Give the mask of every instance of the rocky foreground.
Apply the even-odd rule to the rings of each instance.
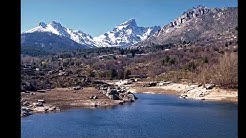
[[[110,107],[128,102],[133,102],[137,99],[138,99],[134,94],[129,91],[124,88],[126,87],[104,87],[102,86],[97,88],[93,87],[87,87],[83,88],[79,86],[71,88],[57,88],[49,90],[40,90],[36,92],[22,92],[21,95],[21,116],[27,116],[36,113],[40,113],[55,112],[67,109],[79,107],[89,108],[100,107]]]

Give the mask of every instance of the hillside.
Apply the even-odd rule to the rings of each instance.
[[[161,30],[148,39],[137,44],[131,47],[142,47],[156,45],[162,45],[172,43],[174,44],[179,43],[194,43],[200,45],[210,45],[214,44],[219,45],[226,45],[226,43],[237,43],[237,37],[238,15],[238,7],[229,7],[220,9],[218,8],[208,8],[204,6],[199,6],[188,10],[182,14],[182,15],[163,27]]]

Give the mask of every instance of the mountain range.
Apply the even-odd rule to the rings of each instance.
[[[147,27],[141,27],[137,26],[135,19],[131,19],[117,26],[111,30],[97,37],[92,37],[91,35],[87,34],[80,30],[69,29],[61,25],[61,23],[54,21],[48,24],[41,22],[38,25],[38,26],[26,31],[21,34],[21,45],[25,47],[26,46],[34,45],[47,51],[53,52],[58,51],[66,51],[69,49],[82,48],[105,47],[126,47],[137,43],[146,39],[151,36],[157,31],[161,29],[161,26]]]
[[[210,44],[216,42],[223,44],[226,41],[237,41],[238,7],[214,8],[208,8],[200,5],[187,10],[182,15],[163,27],[158,26],[148,27],[139,27],[136,23],[135,19],[131,19],[118,25],[111,30],[101,35],[94,37],[80,30],[69,29],[63,26],[59,22],[53,21],[48,24],[41,22],[36,27],[26,31],[21,34],[21,44],[22,48],[28,48],[33,46],[37,49],[49,52],[67,51],[82,48],[105,47],[142,47],[156,45],[161,45],[173,43],[190,43],[199,42],[203,44]]]

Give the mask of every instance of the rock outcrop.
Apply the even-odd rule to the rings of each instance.
[[[31,115],[34,113],[44,113],[48,112],[61,111],[59,107],[53,105],[45,104],[44,105],[45,101],[42,99],[37,100],[37,102],[32,102],[32,103],[28,101],[24,100],[26,99],[21,99],[21,117],[23,117]]]
[[[134,48],[139,47],[143,47],[157,45],[178,44],[193,43],[201,45],[207,45],[216,44],[225,46],[226,42],[230,42],[236,44],[237,40],[237,36],[238,32],[237,33],[238,19],[238,7],[216,8],[208,8],[204,6],[198,6],[184,12],[181,16],[175,19],[175,20],[164,26],[163,26],[161,30],[157,32],[151,37],[130,47]]]
[[[126,89],[126,87],[122,86],[118,87],[120,86],[118,86],[114,88],[106,87],[108,88],[102,88],[103,91],[101,92],[104,93],[109,99],[116,100],[123,100],[125,102],[133,102],[137,99],[138,99],[134,94]],[[108,90],[105,90],[106,89]]]
[[[186,89],[181,91],[180,98],[185,98],[196,99],[205,100],[205,96],[209,94],[212,90],[215,85],[213,84],[205,84],[204,86],[198,85],[191,85]]]

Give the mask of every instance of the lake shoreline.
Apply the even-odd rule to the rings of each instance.
[[[75,108],[110,108],[115,106],[124,104],[126,102],[123,100],[114,100],[110,99],[104,94],[99,90],[93,87],[86,87],[79,90],[75,90],[71,87],[67,88],[57,88],[53,89],[43,92],[32,92],[28,93],[22,92],[21,94],[22,104],[21,110],[22,110],[31,114],[24,114],[20,116],[26,116],[37,113],[59,112],[60,111]],[[237,90],[228,90],[222,89],[215,87],[209,90],[205,90],[205,88],[196,85],[192,85],[177,83],[169,83],[161,86],[157,86],[147,87],[145,85],[151,82],[137,81],[139,82],[135,82],[121,86],[119,87],[126,87],[127,91],[134,93],[157,94],[163,94],[179,96],[181,98],[191,99],[198,100],[212,101],[228,103],[233,103],[238,104],[238,95]],[[201,92],[202,90],[208,93],[208,94],[201,96],[194,95],[194,93]],[[115,81],[108,81],[107,83],[115,85]],[[97,95],[97,99],[90,99],[89,97]],[[37,101],[41,102],[41,106],[37,105]],[[187,96],[181,96],[185,94]],[[190,94],[189,92],[194,92]]]
[[[86,87],[82,89],[76,90],[75,90],[71,87],[68,88],[59,88],[51,89],[47,91],[39,92],[27,92],[29,93],[23,92],[21,94],[21,109],[25,113],[21,115],[22,116],[26,116],[37,113],[42,113],[55,112],[69,109],[74,108],[96,108],[100,107],[104,108],[108,108],[121,104],[122,104],[126,101],[120,100],[111,100],[100,91],[97,89],[93,87]]]
[[[198,100],[215,101],[219,102],[234,103],[238,104],[238,90],[227,89],[223,89],[216,87],[210,88],[212,89],[207,89],[203,86],[195,85],[196,84],[177,83],[173,83],[169,82],[168,84],[160,86],[146,87],[142,87],[145,85],[149,83],[150,82],[140,82],[137,84],[132,84],[128,85],[130,91],[131,91],[134,93],[138,93],[157,94],[167,94],[179,96],[181,98],[191,99]],[[207,92],[207,93],[201,96],[202,95],[196,95],[196,93],[200,93],[199,94],[202,92]],[[186,95],[186,97],[182,96],[185,95]]]

